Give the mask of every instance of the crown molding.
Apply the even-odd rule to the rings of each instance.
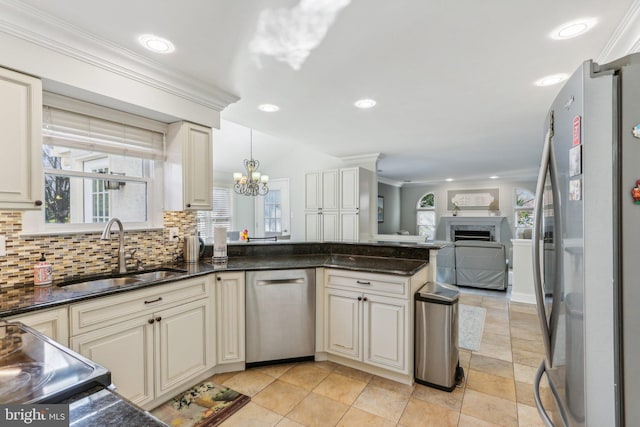
[[[189,75],[168,69],[165,65],[156,62],[90,33],[17,0],[0,0],[0,31],[25,41],[85,63],[141,83],[197,104],[220,112],[230,104],[239,100],[239,97]]]
[[[382,183],[388,185],[400,188],[402,187],[404,183],[403,182],[394,180],[384,177],[378,175],[377,178],[378,183]]]
[[[612,35],[601,52],[596,59],[597,63],[602,64],[610,62],[626,55],[640,50],[640,0],[634,0]]]
[[[351,156],[337,157],[341,160],[347,164],[352,165],[367,164],[371,164],[376,165],[381,156],[381,153],[372,153],[368,154],[356,155]]]

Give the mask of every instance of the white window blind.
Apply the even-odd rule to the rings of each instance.
[[[50,105],[43,105],[43,143],[47,145],[54,145],[78,149],[93,150],[99,147],[99,151],[112,154],[126,155],[146,159],[162,159],[164,154],[164,134],[156,129],[162,129],[164,124],[158,123],[151,126],[155,129],[149,129],[125,123],[113,121],[128,114],[113,110],[114,120],[110,120],[107,109],[101,108],[99,112],[103,117],[94,116],[73,111],[73,104],[69,110]],[[130,115],[134,120],[137,116]]]
[[[197,230],[201,237],[209,242],[213,242],[214,231],[214,227],[225,227],[228,232],[231,228],[232,211],[231,196],[231,188],[213,187],[213,210],[209,211],[197,211]]]

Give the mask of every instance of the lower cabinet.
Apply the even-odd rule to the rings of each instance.
[[[246,361],[245,354],[245,272],[232,272],[228,273],[217,273],[215,286],[216,302],[217,352],[217,364],[224,364],[242,362]]]
[[[407,355],[409,312],[409,301],[404,299],[387,297],[358,292],[335,289],[326,289],[325,296],[327,352],[360,361],[383,368],[403,373],[408,373],[408,360]]]
[[[34,329],[57,342],[65,346],[69,346],[69,334],[68,311],[67,306],[48,310],[43,310],[14,316],[7,318],[8,321],[18,321]]]
[[[205,278],[197,278],[129,293],[133,300],[138,292],[142,300],[150,307],[133,314],[123,304],[119,307],[113,299],[121,296],[107,297],[71,306],[72,323],[82,325],[90,319],[103,317],[103,310],[109,310],[114,314],[103,324],[91,324],[91,330],[71,337],[71,348],[111,371],[113,384],[117,387],[118,393],[135,403],[142,406],[178,388],[215,365],[212,304],[209,297],[197,297],[179,301],[174,291],[180,287],[185,294],[194,293],[209,281]],[[119,309],[122,310],[119,322],[117,317]],[[172,303],[163,303],[174,299]]]

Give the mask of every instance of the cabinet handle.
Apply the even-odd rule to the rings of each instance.
[[[37,200],[34,202],[35,206],[42,206],[43,202],[41,200]]]
[[[368,300],[367,297],[364,297],[363,300],[365,302],[369,301]]]
[[[359,296],[357,297],[358,301],[362,301],[362,297]]]
[[[216,280],[219,281],[221,281],[222,280],[220,276],[218,276]]]
[[[371,285],[371,282],[367,281],[363,281],[357,280],[356,284],[367,285]]]
[[[144,304],[149,304],[157,302],[162,301],[162,297],[158,297],[157,299],[148,301],[146,300],[145,299]]]
[[[152,318],[153,319],[149,319],[148,322],[149,324],[153,324],[154,323],[154,319]]]
[[[191,208],[191,204],[189,203],[187,204],[186,205],[187,208]]]
[[[159,322],[163,319],[159,316],[154,319]]]

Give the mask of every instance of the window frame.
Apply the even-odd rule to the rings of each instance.
[[[431,212],[433,215],[433,222],[434,224],[432,228],[432,238],[435,239],[436,228],[437,224],[436,198],[436,194],[432,191],[429,191],[420,196],[416,205],[416,234],[420,237],[420,227],[428,227],[423,225],[419,224],[419,217],[421,212]],[[424,207],[421,206],[421,201],[431,194],[433,198],[433,205]],[[429,238],[429,235],[425,234],[425,238]]]
[[[123,125],[161,134],[161,144],[157,148],[163,152],[166,144],[167,124],[132,114],[51,93],[43,92],[43,108],[55,108],[78,114],[85,115]],[[132,157],[147,160],[149,164],[148,176],[143,177],[125,176],[118,175],[118,182],[141,182],[146,183],[146,221],[138,222],[123,222],[125,230],[154,230],[163,228],[163,210],[164,164],[163,157],[147,158],[143,156],[133,155]],[[39,235],[88,233],[99,232],[104,228],[104,223],[46,223],[44,206],[38,210],[23,212],[23,229],[20,235]],[[68,170],[43,168],[41,179],[45,182],[45,174],[56,176],[67,176],[71,178],[92,179],[105,179],[105,174]],[[107,156],[114,154],[108,150],[103,151],[96,145],[95,152]],[[48,144],[44,141],[42,145],[51,145],[56,146],[55,142]],[[38,155],[42,157],[43,147]]]

